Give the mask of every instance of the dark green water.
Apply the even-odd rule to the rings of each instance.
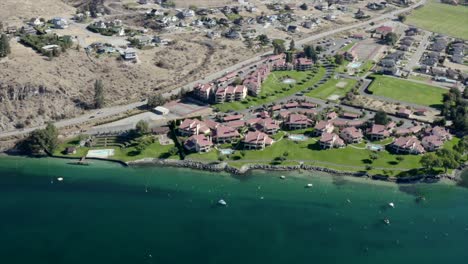
[[[241,179],[224,175],[165,168],[124,168],[114,164],[94,162],[92,166],[84,167],[69,165],[64,160],[1,157],[0,163],[0,263],[205,263],[465,263],[468,256],[468,189],[445,184],[399,186],[340,177],[323,176],[308,174],[292,174],[285,180],[280,180],[277,174],[259,172]],[[427,199],[422,203],[415,203],[415,194],[423,194]],[[216,201],[222,198],[229,202],[227,207],[215,206]],[[391,210],[384,205],[393,201],[397,207]],[[382,221],[386,216],[391,220],[391,225],[385,225]],[[313,183],[313,188],[303,188],[309,182]],[[64,177],[64,182],[57,182],[56,177]]]

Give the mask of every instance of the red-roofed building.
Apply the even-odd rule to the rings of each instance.
[[[331,122],[325,121],[322,120],[317,123],[314,128],[314,135],[319,136],[323,134],[324,133],[329,133],[333,132],[334,128],[334,126]]]
[[[184,149],[185,147],[188,151],[197,152],[208,152],[212,149],[213,144],[210,138],[204,135],[200,134],[201,135],[194,135],[188,138],[184,143]]]
[[[228,122],[242,119],[244,116],[240,114],[238,115],[229,115],[224,117],[223,120],[224,122]]]
[[[299,71],[302,71],[311,70],[313,65],[313,61],[311,59],[305,58],[297,58],[295,62],[295,69]]]
[[[220,125],[219,123],[209,119],[205,120],[203,122],[210,130],[214,130]]]
[[[272,139],[266,134],[262,132],[258,131],[253,131],[255,132],[248,132],[243,140],[244,148],[247,149],[263,149],[267,146],[273,145],[274,141],[273,139]]]
[[[317,104],[305,102],[301,102],[300,105],[301,108],[312,109],[312,108],[316,108],[317,106]]]
[[[388,34],[393,32],[395,30],[392,27],[388,26],[381,26],[375,29],[375,33],[379,35],[378,36],[382,38],[386,36]]]
[[[430,135],[423,138],[422,139],[422,144],[424,148],[428,151],[435,151],[443,147],[444,143],[439,137],[434,135]]]
[[[349,119],[353,120],[359,118],[360,116],[359,114],[347,112],[344,112],[341,116],[342,118]]]
[[[214,137],[217,143],[231,143],[236,140],[240,138],[240,135],[236,129],[231,127],[225,126],[218,126],[215,131],[215,133]]]
[[[278,123],[279,122],[270,118],[265,118],[267,119],[260,119],[252,126],[256,129],[265,133],[269,134],[273,134],[277,133],[280,128]]]
[[[203,122],[199,120],[195,119],[185,119],[180,125],[178,130],[181,135],[184,136],[189,136],[203,134],[207,134],[210,132],[210,128]]]
[[[411,110],[406,108],[400,107],[397,112],[396,115],[400,117],[407,118],[409,118],[411,116],[412,112]]]
[[[336,119],[338,116],[339,115],[335,112],[331,112],[327,114],[327,119],[330,120]]]
[[[194,93],[196,96],[204,101],[208,101],[209,100],[214,88],[214,84],[213,83],[209,83],[207,84],[198,84],[194,89]]]
[[[247,95],[247,87],[244,85],[238,85],[236,86],[229,86],[225,88],[219,88],[216,93],[215,99],[217,103],[227,102],[238,101],[242,101]]]
[[[362,141],[363,137],[362,131],[361,130],[354,127],[348,127],[344,129],[343,129],[340,134],[341,138],[343,138],[345,142],[349,144],[354,143],[358,143]]]
[[[238,129],[244,127],[245,127],[245,121],[241,120],[234,120],[236,121],[232,121],[225,123],[225,125],[233,128]]]
[[[450,140],[452,139],[452,135],[443,127],[437,126],[435,127],[433,127],[431,131],[431,134],[437,136],[442,140],[445,141]]]
[[[321,137],[319,142],[320,146],[322,149],[339,148],[345,147],[345,143],[344,142],[339,136],[334,133],[323,133]]]
[[[409,137],[400,137],[395,139],[394,141],[391,145],[392,149],[397,153],[418,154],[426,153],[425,152],[425,150],[421,143],[416,137],[412,136],[407,136]]]
[[[288,128],[292,130],[297,129],[302,129],[310,127],[313,123],[312,120],[308,119],[308,117],[304,115],[298,114],[290,114],[285,124]]]
[[[260,67],[255,71],[250,74],[244,79],[243,83],[247,88],[250,93],[255,96],[257,96],[261,91],[261,86],[263,82],[268,76],[270,72],[270,68],[266,65]]]
[[[299,106],[299,103],[297,102],[289,102],[288,104],[287,102],[284,106],[286,109],[295,108]]]
[[[369,131],[368,134],[371,140],[381,140],[386,138],[390,136],[390,132],[388,128],[386,126],[377,124],[374,124]]]

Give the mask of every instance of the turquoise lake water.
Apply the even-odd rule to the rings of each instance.
[[[126,168],[113,163],[95,162],[90,166],[69,165],[65,160],[0,157],[0,263],[204,263],[426,263],[465,263],[468,256],[468,189],[448,183],[408,185],[400,185],[350,178],[299,172],[288,174],[285,180],[278,179],[281,174],[260,172],[241,177],[179,169],[150,167],[140,168]],[[224,199],[229,205],[223,208],[215,204],[220,199]],[[417,195],[424,195],[426,201],[416,202]],[[387,206],[388,202],[396,203],[394,210]],[[383,223],[383,218],[389,218],[390,226]],[[309,183],[313,183],[313,188],[304,188]]]

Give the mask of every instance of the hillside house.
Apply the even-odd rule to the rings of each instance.
[[[363,134],[361,130],[354,127],[348,127],[344,129],[343,129],[340,134],[341,138],[343,138],[344,141],[349,144],[361,142],[363,138]]]
[[[300,114],[290,114],[287,120],[284,124],[290,129],[293,130],[300,129],[304,129],[312,126],[313,122],[313,121],[308,118],[307,116]]]
[[[396,138],[390,146],[396,153],[417,154],[421,154],[425,153],[425,150],[420,141],[414,136],[409,136],[407,137],[402,137]]]
[[[246,98],[247,94],[247,87],[244,85],[239,85],[235,86],[229,86],[225,88],[219,88],[216,93],[215,98],[216,102],[219,103],[237,101],[241,101]]]
[[[368,133],[368,137],[369,136],[371,140],[382,140],[390,136],[390,131],[388,127],[384,125],[374,124],[370,129]]]
[[[243,144],[245,149],[263,149],[267,146],[273,145],[274,141],[273,139],[272,139],[266,134],[262,132],[258,131],[253,131],[255,132],[248,132],[243,140]]]
[[[424,148],[428,151],[435,151],[443,147],[444,143],[444,141],[439,137],[434,135],[430,135],[422,138],[422,144]]]
[[[323,133],[319,141],[320,147],[323,149],[340,148],[345,147],[345,143],[344,142],[339,136],[334,133]]]
[[[209,152],[213,145],[211,138],[201,134],[199,135],[194,135],[188,138],[184,143],[184,148],[192,152]]]
[[[238,131],[234,128],[228,126],[220,125],[214,131],[214,137],[217,143],[223,144],[224,143],[230,143],[234,142],[240,138],[240,135]]]
[[[209,101],[214,88],[214,84],[213,83],[209,83],[207,84],[199,84],[195,87],[193,91],[195,96],[199,98],[204,101]]]
[[[180,135],[185,136],[190,136],[194,135],[207,134],[211,131],[207,124],[199,120],[195,119],[185,119],[180,125],[178,129]]]
[[[317,123],[316,124],[314,128],[314,134],[315,136],[319,136],[323,134],[324,133],[329,133],[333,132],[334,128],[334,125],[330,122],[322,120]]]

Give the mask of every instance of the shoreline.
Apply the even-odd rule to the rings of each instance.
[[[331,175],[352,177],[369,179],[375,181],[379,181],[390,182],[398,184],[419,183],[436,183],[444,179],[457,183],[461,181],[460,175],[468,167],[465,165],[455,170],[450,174],[426,175],[416,175],[399,177],[380,175],[372,175],[364,171],[356,172],[338,170],[324,167],[300,164],[301,165],[280,165],[258,164],[246,164],[239,168],[231,166],[226,162],[205,162],[190,160],[159,159],[155,158],[147,158],[126,162],[114,159],[98,158],[87,158],[87,160],[95,160],[116,163],[124,167],[153,166],[191,169],[200,171],[226,173],[238,176],[246,175],[254,171],[292,172],[297,171],[318,172]],[[81,159],[76,157],[70,157],[49,155],[45,157],[75,161]],[[0,157],[3,156],[17,156],[5,153],[0,153]],[[19,156],[29,158],[29,157],[21,155],[16,155]],[[78,164],[77,166],[82,166]]]

